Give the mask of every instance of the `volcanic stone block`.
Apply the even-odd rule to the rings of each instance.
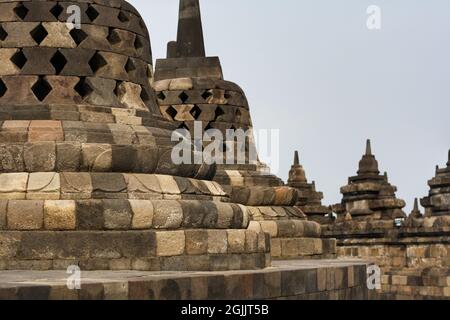
[[[61,187],[61,191],[63,199],[86,199],[90,198],[92,191],[93,191],[91,177],[89,173],[84,173],[80,172],[76,173],[66,173],[60,173]]]
[[[70,31],[71,31],[68,27],[66,23],[58,22],[45,22],[41,25],[48,31],[48,36],[42,41],[40,45],[46,47],[53,47],[74,48],[77,46],[75,42],[70,35]]]
[[[125,66],[127,62],[128,58],[125,56],[117,54],[110,52],[97,52],[98,59],[104,61],[101,67],[95,71],[95,75],[99,77],[110,78],[124,80],[128,80],[128,76],[125,70]]]
[[[179,195],[180,191],[178,186],[176,182],[172,176],[164,175],[156,175],[157,178],[163,193],[168,194]]]
[[[94,105],[101,105],[106,106],[104,105],[115,107],[119,106],[119,102],[114,92],[116,87],[116,81],[108,79],[100,78],[88,77],[90,78],[86,78],[86,85],[91,89],[89,94],[85,97],[85,102]]]
[[[58,143],[56,146],[56,153],[57,157],[56,164],[56,170],[59,172],[74,172],[78,171],[80,167],[81,157],[81,144],[77,143]]]
[[[100,172],[106,172],[111,170],[112,166],[112,149],[111,145],[107,144],[82,144],[81,148],[82,154],[82,167],[86,168],[91,171]]]
[[[8,229],[7,228],[7,209],[8,201],[6,200],[0,200],[0,230]]]
[[[246,230],[245,233],[245,251],[248,253],[254,253],[258,252],[258,233],[252,230]]]
[[[163,231],[156,233],[157,255],[159,257],[165,257],[178,256],[183,254],[185,250],[185,235],[184,231]]]
[[[36,142],[34,143],[26,143],[24,149],[24,158],[26,170],[30,172],[45,172],[54,171],[56,163],[56,148],[54,142]]]
[[[206,254],[208,250],[208,232],[205,230],[187,230],[185,231],[186,239],[186,253],[189,255],[199,255]]]
[[[208,230],[208,253],[211,254],[223,254],[227,253],[228,247],[228,238],[227,231],[223,230]]]
[[[60,199],[61,186],[60,183],[60,176],[58,173],[50,172],[44,172],[42,173],[30,173],[29,178],[27,192],[27,199],[33,199],[37,200],[42,199],[55,200]]]
[[[79,77],[55,76],[46,76],[45,80],[47,81],[52,89],[49,93],[45,98],[44,102],[50,104],[60,104],[64,105],[77,103],[81,103],[81,98],[74,88],[79,82]],[[63,137],[62,127],[61,129],[60,135]],[[63,139],[57,139],[60,140],[65,140]]]
[[[38,76],[22,76],[18,77],[14,76],[3,76],[2,80],[7,88],[14,88],[14,90],[7,90],[5,94],[2,98],[2,104],[7,105],[13,105],[17,104],[18,97],[20,97],[20,101],[24,104],[36,105],[40,103],[31,89],[38,79]],[[31,114],[27,113],[27,119],[33,118]]]
[[[0,197],[4,199],[25,199],[26,195],[27,186],[28,178],[28,173],[4,173],[0,175]]]
[[[127,198],[127,194],[125,193],[127,186],[124,179],[123,175],[118,173],[93,173],[91,174],[93,193],[93,198],[110,198],[114,199],[123,198]]]
[[[229,230],[227,231],[228,235],[228,252],[231,253],[236,253],[236,254],[245,252],[246,244],[245,234],[245,230]]]
[[[19,145],[14,145],[9,144],[5,145],[0,145],[0,154],[2,155],[0,158],[0,172],[19,172],[24,171],[25,167],[24,168],[23,151],[23,146]]]
[[[24,47],[32,47],[36,45],[35,41],[31,35],[31,31],[35,29],[39,24],[35,22],[10,22],[8,23],[3,23],[2,26],[7,33],[8,33],[8,37],[2,43],[3,47],[15,47],[19,48]]]
[[[193,82],[191,78],[177,78],[179,79],[174,79],[170,81],[170,86],[169,84],[168,90],[172,90],[170,91],[177,90],[189,90],[193,89]],[[155,90],[158,91],[162,91],[160,90]]]
[[[102,200],[84,200],[76,202],[76,212],[77,230],[103,230],[105,224],[103,203]]]
[[[7,215],[8,229],[13,230],[38,230],[42,228],[43,224],[43,211],[44,203],[43,201],[17,200],[11,200],[8,204],[8,211]]]
[[[144,103],[141,98],[142,88],[140,85],[129,82],[123,82],[118,86],[117,93],[119,101],[124,107],[129,109],[148,110],[147,106]]]
[[[104,200],[104,213],[105,225],[106,229],[113,230],[129,230],[131,227],[132,215],[132,211],[128,200]]]
[[[19,53],[19,49],[13,48],[0,48],[0,61],[1,59],[2,63],[0,66],[0,75],[15,75],[20,73],[20,69],[11,59],[18,51]]]
[[[276,221],[260,221],[261,229],[262,227],[263,232],[270,234],[271,237],[276,238],[278,235],[278,226]]]
[[[159,229],[176,229],[180,228],[183,220],[183,209],[181,205],[178,201],[172,200],[166,200],[162,201],[153,201],[154,209],[154,215],[153,224],[154,228]]]
[[[233,224],[234,212],[233,207],[228,204],[218,202],[215,204],[218,212],[218,217],[216,225],[217,228],[222,229],[231,228]]]
[[[132,229],[149,229],[153,226],[154,210],[152,201],[140,200],[129,200],[130,205],[133,213],[132,224]]]
[[[85,49],[80,48],[74,49],[67,49],[61,48],[59,50],[64,57],[66,62],[63,69],[61,70],[60,75],[69,76],[92,76],[93,72],[88,63],[92,58],[95,53],[95,50]],[[82,26],[85,28],[90,26]]]
[[[130,199],[162,199],[162,191],[156,176],[147,174],[125,174],[124,176],[127,185],[128,193]]]
[[[76,206],[75,201],[68,200],[64,201],[54,201],[48,200],[44,202],[44,225],[46,230],[76,230]]]

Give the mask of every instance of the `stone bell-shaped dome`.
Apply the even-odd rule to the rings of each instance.
[[[176,125],[162,117],[152,86],[152,61],[148,31],[138,12],[123,0],[33,1],[0,1],[0,245],[0,269],[64,269],[71,265],[78,265],[84,270],[100,269],[177,270],[217,270],[262,268],[271,261],[266,259],[267,244],[264,233],[248,232],[249,214],[246,207],[230,203],[230,197],[219,184],[211,181],[216,167],[202,164],[175,164],[171,157],[175,143],[170,140]],[[69,15],[80,13],[80,26],[67,25]]]

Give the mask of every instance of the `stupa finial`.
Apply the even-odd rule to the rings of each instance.
[[[372,155],[372,153],[371,140],[369,139],[367,139],[366,146],[366,155],[368,156]]]
[[[203,33],[199,0],[180,0],[178,25],[177,40],[176,42],[169,42],[168,47],[168,58],[195,57],[206,57]]]
[[[299,152],[297,151],[295,151],[294,160],[294,166],[296,166],[300,165],[299,156]]]

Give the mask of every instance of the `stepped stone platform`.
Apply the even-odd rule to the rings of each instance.
[[[63,271],[0,271],[0,299],[79,300],[201,300],[268,299],[321,300],[364,300],[371,297],[366,285],[367,263],[363,260],[352,259],[342,260],[303,261],[299,260],[274,262],[272,268],[254,271],[196,272],[151,272],[129,271],[82,271],[81,276],[81,290],[71,290],[67,288],[67,274]]]

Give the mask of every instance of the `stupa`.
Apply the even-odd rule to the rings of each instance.
[[[271,238],[271,255],[275,258],[286,258],[334,256],[336,247],[333,240],[320,240],[321,228],[318,223],[306,220],[306,216],[296,205],[298,196],[296,189],[284,185],[281,179],[269,173],[268,168],[257,159],[253,163],[248,156],[255,147],[251,131],[252,125],[248,102],[244,92],[237,84],[224,80],[219,57],[206,57],[199,0],[180,0],[177,41],[168,42],[167,59],[158,59],[156,63],[154,86],[161,112],[166,119],[175,123],[178,128],[187,129],[193,137],[195,133],[195,122],[201,122],[202,133],[212,129],[218,129],[225,138],[227,130],[242,130],[250,133],[245,144],[245,164],[239,163],[236,157],[233,163],[219,164],[214,178],[231,197],[231,201],[246,206],[250,212],[250,230],[268,233]],[[224,148],[238,148],[234,141],[223,140]]]
[[[406,218],[406,214],[402,210],[406,205],[404,201],[395,197],[397,188],[389,183],[387,173],[381,176],[378,167],[378,162],[372,153],[371,142],[369,139],[366,146],[366,152],[359,164],[359,169],[356,176],[350,177],[348,185],[341,188],[343,198],[340,204],[333,206],[333,210],[339,215],[336,223],[354,221],[356,226],[359,222],[370,222],[372,227],[394,227],[394,219],[402,219]]]
[[[449,150],[447,168],[442,168],[436,167],[436,176],[427,183],[430,187],[429,195],[421,200],[422,207],[425,207],[425,216],[428,220],[428,224],[435,224],[435,226],[450,226],[450,152]]]
[[[298,194],[298,199],[296,205],[298,207],[305,213],[309,220],[315,221],[321,224],[325,224],[333,222],[332,216],[330,218],[331,210],[329,207],[322,205],[323,193],[316,190],[316,182],[309,183],[306,177],[305,171],[299,160],[299,154],[296,150],[294,158],[294,162],[289,173],[288,187],[289,186],[296,189]]]
[[[0,2],[0,269],[65,269],[69,265],[78,265],[84,270],[114,269],[161,270],[219,270],[264,268],[269,263],[267,235],[246,229],[249,223],[249,210],[242,205],[230,203],[230,197],[217,182],[208,181],[215,175],[215,165],[175,165],[171,158],[172,146],[171,135],[176,126],[162,116],[152,87],[153,77],[149,34],[139,13],[126,1],[32,1]],[[68,7],[75,5],[81,10],[81,26],[68,25]]]
[[[232,163],[218,164],[214,180],[224,185],[245,186],[283,186],[282,180],[275,176],[268,173],[268,168],[257,159],[249,159],[249,153],[255,150],[249,106],[245,93],[237,84],[224,80],[221,64],[219,57],[212,57],[206,56],[199,0],[180,0],[177,40],[168,43],[167,58],[156,61],[154,86],[162,115],[167,119],[175,123],[177,127],[189,130],[193,138],[195,133],[195,123],[200,124],[201,134],[209,129],[218,129],[224,137],[222,152],[226,153],[227,148],[237,148],[233,140],[226,140],[227,130],[242,130],[246,133],[245,154],[245,163],[238,163],[237,156]],[[204,142],[205,147],[210,142]]]

